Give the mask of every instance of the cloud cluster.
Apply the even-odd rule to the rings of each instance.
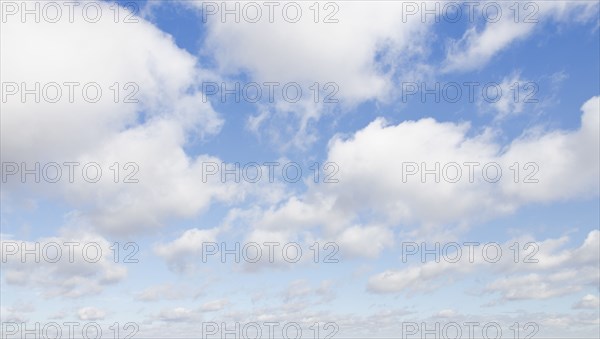
[[[80,222],[110,233],[131,233],[162,226],[168,218],[193,216],[209,206],[214,199],[230,200],[235,194],[230,186],[202,182],[202,161],[222,162],[213,156],[190,156],[184,149],[191,142],[219,132],[223,121],[208,103],[203,102],[198,86],[207,73],[198,66],[196,57],[177,47],[172,38],[147,21],[139,18],[137,23],[114,22],[109,2],[98,2],[103,14],[99,22],[89,23],[82,19],[82,11],[74,11],[74,23],[64,20],[57,23],[27,21],[23,24],[16,17],[2,25],[1,40],[3,82],[19,84],[20,92],[7,97],[2,110],[2,154],[4,162],[26,163],[28,169],[34,168],[36,161],[43,166],[48,163],[78,162],[82,165],[75,169],[75,183],[69,183],[67,177],[68,170],[63,168],[62,179],[56,184],[36,184],[22,185],[18,174],[3,186],[3,196],[16,201],[34,196],[67,201],[74,209],[72,215]],[[81,174],[83,164],[98,163],[103,171],[99,182],[92,184],[84,181]],[[53,85],[45,94],[44,87],[52,82],[62,87],[62,98],[57,103],[47,103],[48,98],[55,95]],[[40,102],[30,93],[22,103],[22,91],[34,89],[39,82]],[[123,184],[124,178],[135,169],[137,183]],[[115,170],[113,164],[119,162],[119,184],[114,184]],[[71,91],[64,83],[80,83]],[[96,88],[100,88],[101,96],[94,102]],[[126,163],[133,163],[136,167],[124,168]],[[85,84],[95,84],[85,91]],[[62,7],[63,13],[68,13],[68,7]],[[26,181],[34,182],[32,174]],[[120,16],[129,15],[123,9]]]
[[[518,263],[514,263],[515,257],[511,254],[507,254],[508,248],[518,242],[510,241],[503,245],[504,253],[498,262],[490,263],[481,255],[476,255],[472,261],[465,252],[456,263],[445,260],[439,262],[431,261],[418,265],[414,265],[398,270],[389,270],[370,277],[368,286],[369,290],[376,293],[396,293],[420,290],[429,290],[446,285],[449,281],[463,279],[468,275],[484,271],[491,271],[504,277],[496,279],[485,286],[480,293],[499,294],[502,301],[533,299],[544,299],[576,293],[587,287],[595,286],[600,283],[597,267],[600,257],[598,249],[600,245],[600,231],[591,231],[581,246],[571,249],[563,249],[569,238],[549,239],[539,242],[539,252],[535,251],[533,258],[539,262],[526,262],[519,258]],[[594,301],[589,296],[587,301],[580,305],[588,305]]]
[[[323,238],[343,243],[342,252],[373,256],[392,244],[390,229],[399,227],[406,237],[432,241],[457,237],[446,232],[454,225],[457,231],[494,217],[514,212],[524,205],[598,196],[599,187],[600,96],[588,100],[582,107],[581,127],[576,130],[547,130],[536,126],[506,144],[498,143],[494,130],[471,131],[468,123],[438,122],[431,118],[391,125],[380,118],[350,136],[338,136],[329,141],[328,161],[335,162],[340,168],[339,183],[311,185],[305,195],[292,197],[278,206],[267,209],[253,221],[252,240],[258,235],[278,234],[289,239],[304,231],[320,229]],[[458,164],[463,174],[455,180],[457,172],[443,172],[445,164]],[[498,172],[484,169],[486,164],[493,164],[503,172],[497,182],[489,182]],[[472,174],[464,163],[479,162]],[[408,175],[414,169],[406,163],[416,164],[418,172]],[[519,168],[518,178],[514,169],[516,162]],[[436,180],[436,163],[439,163]]]
[[[16,239],[2,239],[0,252],[3,262],[3,284],[30,288],[44,298],[78,298],[100,294],[108,287],[122,281],[126,278],[128,270],[124,265],[115,262],[114,253],[111,249],[112,244],[100,235],[86,232],[80,232],[38,239],[34,241],[28,241]]]

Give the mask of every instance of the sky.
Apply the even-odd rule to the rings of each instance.
[[[600,337],[600,1],[196,1],[0,1],[1,162],[0,227],[0,334],[5,338],[596,338]]]

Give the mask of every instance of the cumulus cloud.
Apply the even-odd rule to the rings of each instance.
[[[344,230],[337,241],[337,242],[341,248],[345,249],[346,255],[367,257],[374,258],[378,256],[384,248],[392,246],[394,242],[394,233],[389,229],[384,227],[372,226],[363,227],[359,226],[353,226]]]
[[[338,165],[337,183],[222,184],[218,175],[204,180],[204,163],[222,164],[222,160],[197,145],[219,134],[226,121],[201,94],[202,81],[298,82],[305,91],[303,100],[295,104],[282,100],[254,105],[256,111],[233,125],[265,137],[283,149],[313,145],[329,130],[319,125],[320,119],[360,107],[392,102],[400,81],[418,81],[432,76],[437,67],[424,63],[438,39],[419,15],[404,17],[404,2],[319,2],[322,20],[334,8],[336,23],[314,23],[312,3],[299,2],[304,14],[299,23],[286,23],[278,13],[277,23],[220,22],[220,15],[210,16],[202,29],[202,50],[196,56],[178,47],[173,38],[151,23],[153,9],[173,4],[150,2],[137,24],[113,23],[111,2],[98,2],[106,15],[94,25],[81,19],[77,10],[74,24],[18,23],[18,16],[1,25],[0,47],[3,82],[15,84],[89,82],[98,83],[104,92],[99,102],[87,103],[81,96],[81,86],[76,87],[74,103],[69,102],[63,85],[63,101],[35,103],[34,94],[26,94],[27,103],[21,103],[21,94],[9,95],[2,107],[1,140],[3,162],[99,162],[104,172],[98,183],[66,183],[66,168],[61,184],[22,185],[18,173],[2,186],[2,226],[7,225],[4,216],[39,210],[45,198],[60,205],[68,226],[56,235],[29,240],[11,224],[9,234],[0,233],[1,255],[10,259],[2,265],[2,320],[20,322],[41,316],[31,304],[16,301],[27,291],[53,302],[102,296],[107,288],[124,281],[130,271],[113,261],[108,235],[151,235],[164,225],[179,228],[181,219],[210,222],[228,209],[222,224],[194,226],[154,243],[154,254],[176,273],[213,269],[201,264],[204,244],[225,241],[228,249],[235,243],[298,242],[304,251],[303,260],[292,267],[277,254],[275,263],[266,264],[266,248],[260,263],[222,268],[192,278],[203,279],[203,286],[132,279],[126,290],[133,295],[110,295],[134,301],[145,321],[140,337],[197,336],[199,321],[234,322],[297,321],[305,328],[328,321],[340,326],[342,337],[396,336],[403,321],[419,321],[429,313],[432,321],[502,321],[508,326],[525,319],[538,322],[551,335],[598,333],[598,252],[600,232],[592,230],[582,244],[567,248],[569,237],[541,240],[536,264],[514,264],[511,255],[492,265],[479,259],[474,263],[429,263],[388,268],[373,262],[402,239],[454,240],[476,224],[514,212],[527,205],[598,197],[600,164],[600,96],[583,103],[580,127],[569,130],[534,126],[506,143],[497,124],[475,128],[468,122],[442,122],[430,118],[392,123],[381,117],[356,130],[357,119],[342,128],[351,132],[334,136],[324,149],[312,149],[308,159],[323,158]],[[466,276],[479,278],[480,272],[488,278],[474,294],[498,298],[499,303],[547,300],[563,296],[572,297],[570,314],[553,311],[497,315],[465,314],[454,307],[419,305],[410,310],[397,307],[402,295],[436,289]],[[498,22],[472,26],[458,39],[449,42],[441,69],[449,73],[480,69],[513,44],[534,35],[537,25],[515,24],[503,18]],[[339,280],[306,280],[306,263],[313,264],[312,247],[318,241],[322,260],[333,252],[335,258],[371,258],[354,272],[372,272],[366,289],[377,294],[351,300],[352,309],[339,311],[349,300],[334,300],[337,294],[364,288],[365,281],[341,266],[315,265],[321,279],[324,272]],[[100,261],[91,263],[78,256],[70,263],[66,251],[58,262],[21,262],[22,250],[13,244],[30,248],[64,242],[97,243],[104,252]],[[597,2],[554,1],[538,3],[541,22],[589,22],[597,13]],[[501,80],[502,99],[488,107],[501,119],[524,112],[523,102],[509,101],[511,83],[526,81],[517,70]],[[113,312],[95,307],[60,307],[60,313],[41,311],[62,320],[74,315],[84,321],[104,320]],[[339,104],[314,103],[310,88],[314,84],[337,83]],[[487,182],[482,174],[482,164],[497,164],[503,171],[499,182]],[[463,173],[456,182],[447,182],[456,167],[422,175],[436,165],[458,164]],[[224,296],[196,302],[219,275],[228,277],[213,286]],[[290,269],[283,275],[260,275],[259,269],[268,266]],[[240,292],[236,274],[254,272],[248,283]],[[229,129],[217,143],[231,156]],[[122,165],[134,163],[136,183],[121,183],[131,170]],[[121,182],[115,183],[110,165],[118,161]],[[209,2],[183,1],[179,5],[200,7]],[[472,182],[467,163],[478,162]],[[19,291],[9,295],[11,306],[4,305],[5,291]],[[240,295],[245,292],[253,296],[249,307]],[[141,266],[142,271],[155,264],[155,257]],[[207,219],[198,216],[216,205]],[[115,102],[114,83],[118,83],[119,102]],[[123,102],[131,94],[137,101]],[[518,242],[534,241],[532,235]],[[512,169],[518,163],[518,178]]]
[[[242,19],[238,24],[233,20],[222,21],[220,15],[208,15],[208,30],[205,48],[217,61],[219,69],[224,73],[230,72],[247,71],[258,81],[279,81],[283,83],[294,81],[299,83],[336,82],[340,87],[340,97],[356,102],[382,97],[392,84],[391,73],[382,71],[382,67],[375,62],[378,52],[391,59],[380,58],[395,66],[394,59],[406,58],[413,53],[420,52],[417,48],[411,51],[411,47],[419,46],[419,39],[424,37],[427,27],[420,22],[420,18],[410,17],[403,22],[402,17],[402,3],[381,4],[347,3],[333,3],[336,9],[332,8],[326,13],[336,10],[337,23],[314,23],[314,12],[309,9],[311,4],[305,3],[300,4],[303,15],[298,23],[287,23],[281,13],[281,8],[276,9],[277,17],[274,23],[270,23],[266,12],[257,23],[249,23]],[[203,2],[194,2],[190,5],[202,6]],[[379,19],[375,20],[364,20],[365,17]]]
[[[191,141],[218,133],[224,122],[208,103],[204,102],[198,87],[206,72],[198,67],[196,57],[177,47],[171,37],[140,17],[137,23],[122,22],[129,12],[122,8],[120,22],[115,24],[109,2],[97,2],[104,15],[95,23],[85,22],[80,10],[75,10],[72,24],[67,18],[55,23],[27,21],[24,25],[16,15],[3,24],[1,43],[3,83],[24,84],[29,91],[39,83],[39,104],[31,93],[21,102],[22,87],[16,94],[7,96],[2,115],[2,153],[4,162],[25,163],[30,170],[38,161],[42,167],[48,163],[78,162],[74,183],[69,183],[69,168],[62,166],[62,177],[58,183],[21,185],[19,175],[12,176],[3,187],[2,195],[16,201],[33,196],[64,200],[73,208],[71,216],[79,222],[113,234],[133,233],[162,226],[169,217],[190,217],[206,209],[214,199],[232,199],[234,187],[202,181],[202,162],[207,161],[221,162],[218,158],[207,156],[189,156],[183,148]],[[99,181],[93,184],[86,182],[81,174],[83,165],[97,163],[102,173]],[[47,98],[53,98],[55,87],[43,90],[48,83],[58,84],[62,95],[57,103],[49,103]],[[69,88],[63,84],[77,81],[71,102]],[[96,103],[94,97],[96,88],[100,88],[101,94]],[[91,90],[82,91],[86,84],[94,84]],[[128,177],[138,183],[123,183]],[[68,7],[62,7],[62,13],[68,13]],[[33,175],[26,180],[33,183]]]
[[[408,237],[417,238],[427,236],[429,240],[447,240],[449,235],[441,230],[453,224],[460,229],[493,217],[508,214],[527,204],[596,197],[599,189],[599,118],[600,96],[588,100],[582,107],[581,126],[575,130],[546,130],[540,127],[534,127],[505,145],[496,141],[497,132],[487,128],[473,134],[468,123],[438,122],[431,118],[391,125],[380,118],[350,136],[338,136],[330,140],[327,160],[339,166],[339,183],[311,185],[305,195],[293,197],[278,206],[267,209],[252,222],[253,228],[250,238],[278,234],[289,239],[300,232],[321,228],[323,237],[346,244],[341,252],[360,253],[372,257],[393,243],[385,229],[401,227]],[[514,168],[516,162],[519,168],[518,178]],[[472,170],[465,164],[477,163]]]
[[[69,91],[64,88],[59,102],[50,104],[42,98],[39,103],[34,102],[34,95],[27,95],[25,103],[21,102],[21,92],[8,97],[2,117],[3,127],[3,153],[6,159],[24,160],[35,159],[75,159],[82,153],[111,139],[142,119],[149,121],[159,118],[186,122],[186,128],[205,127],[208,134],[217,132],[221,121],[209,104],[203,104],[198,92],[188,92],[197,82],[202,70],[197,69],[195,57],[178,48],[170,37],[143,19],[136,23],[114,23],[112,16],[104,15],[96,24],[84,21],[80,11],[75,11],[74,24],[65,19],[55,23],[29,21],[23,25],[18,18],[10,18],[2,27],[2,58],[3,82],[25,82],[30,90],[37,81],[42,88],[48,83],[54,82],[60,84],[71,81],[82,83],[74,89],[73,103],[69,102]],[[82,87],[89,83],[97,83],[103,91],[98,102],[90,103],[83,98]],[[115,104],[115,91],[108,88],[116,82],[123,86],[128,83],[136,84],[139,89],[119,90],[121,95]],[[12,133],[15,128],[24,124],[28,126],[28,135]],[[123,96],[134,92],[137,103],[127,103]],[[97,2],[105,14],[111,12],[108,3]]]
[[[223,7],[220,3],[206,11],[209,2],[182,2],[186,5],[206,10],[202,14],[206,21],[206,35],[201,53],[214,60],[218,73],[233,77],[244,74],[257,83],[278,82],[281,86],[292,82],[300,85],[304,92],[301,102],[292,104],[281,99],[280,94],[276,103],[261,108],[259,113],[247,121],[251,130],[269,135],[277,145],[304,147],[313,143],[317,137],[312,125],[331,109],[321,99],[316,105],[310,88],[317,82],[321,88],[321,98],[332,91],[323,88],[326,83],[335,83],[339,88],[335,96],[342,106],[349,107],[370,100],[387,101],[393,93],[395,83],[400,77],[404,80],[420,79],[423,73],[429,73],[429,67],[418,60],[426,51],[429,23],[422,23],[419,16],[403,16],[403,1],[383,3],[345,2],[320,4],[318,23],[315,23],[315,11],[310,9],[312,3],[300,2],[280,2],[274,9],[273,22],[269,22],[268,7],[262,6],[262,15],[257,22],[249,22],[242,17],[237,23],[231,14],[222,20]],[[298,21],[293,23],[287,22],[285,12],[292,14],[298,6],[302,14]],[[240,7],[242,14],[246,3],[228,3],[228,9],[233,9],[236,4]],[[335,23],[323,22],[330,14]]]

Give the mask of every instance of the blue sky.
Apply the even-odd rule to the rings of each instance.
[[[264,13],[256,23],[221,16],[221,2],[181,1],[93,2],[102,15],[94,23],[77,3],[70,21],[65,3],[57,2],[63,14],[55,24],[47,12],[22,17],[21,2],[2,1],[1,44],[2,120],[1,305],[2,337],[19,338],[25,328],[76,321],[80,327],[97,323],[107,338],[114,334],[110,326],[117,321],[123,338],[134,327],[135,338],[221,338],[227,328],[258,323],[267,338],[266,322],[278,322],[277,338],[286,324],[299,324],[305,338],[314,338],[313,325],[319,323],[321,339],[333,330],[335,338],[419,338],[437,325],[434,337],[444,337],[447,324],[457,324],[466,338],[469,322],[477,323],[476,337],[485,337],[480,328],[498,324],[505,338],[514,338],[516,322],[521,337],[594,338],[600,334],[600,204],[600,11],[598,1],[476,1],[475,19],[450,22],[448,11],[420,18],[421,11],[437,2],[386,1],[274,2],[274,23],[268,22],[265,2],[237,2],[241,8],[258,5]],[[58,262],[34,262],[31,254],[22,259],[23,250],[58,242],[66,254],[65,241],[102,247],[102,254],[94,264],[79,256],[71,263],[64,254]],[[203,261],[208,246],[217,244],[229,249],[261,243],[263,257],[256,263],[216,254]],[[214,84],[228,89],[256,85],[263,91],[257,103],[208,90]],[[298,263],[276,254],[274,263],[266,259],[268,242],[283,248],[302,248]],[[444,89],[454,84],[463,92],[457,100],[422,93],[413,89]],[[89,183],[80,168],[93,163],[103,170],[97,182]],[[80,87],[92,83],[103,90],[97,101],[91,103]],[[281,90],[288,83],[303,90],[298,101],[284,99]],[[53,162],[63,170],[59,181],[51,184],[44,169]],[[449,248],[448,257],[420,256],[422,250],[436,247]],[[289,23],[280,8],[301,8],[299,22]],[[496,183],[480,171],[487,164],[503,171]],[[290,167],[291,177],[298,165],[303,172],[296,183],[286,179],[281,169]],[[68,102],[66,82],[78,82],[74,102]],[[503,91],[494,101],[482,91],[485,84]],[[22,172],[39,164],[40,183]],[[252,170],[224,176],[221,172],[236,165]],[[418,244],[420,251],[404,263],[407,246]],[[495,20],[481,8],[500,8],[503,14]],[[72,183],[65,162],[79,162]],[[51,100],[54,82],[63,91],[57,103]],[[441,1],[440,8],[450,3],[465,12],[469,3]],[[269,102],[267,83],[277,83],[274,100]],[[261,166],[260,181],[247,180],[256,166]],[[503,254],[491,263],[486,255],[500,247]],[[450,180],[454,164],[463,171],[459,180]],[[466,163],[478,163],[471,182]],[[437,166],[440,180],[422,171]],[[268,177],[270,162],[277,162],[273,181]],[[39,82],[39,102],[29,92]],[[456,255],[456,243],[462,253],[459,261],[446,260]],[[470,101],[467,84],[477,83]],[[469,243],[478,243],[469,261]],[[427,324],[415,332],[407,329],[416,324]],[[335,103],[323,101],[334,90]],[[314,83],[318,83],[319,100],[314,100]],[[244,338],[242,329],[227,337]],[[217,332],[206,331],[210,324],[218,324]],[[332,12],[335,23],[322,22]],[[129,253],[136,263],[122,262]],[[536,22],[523,22],[529,12]],[[125,183],[128,174],[138,182]],[[137,102],[125,102],[129,93]]]

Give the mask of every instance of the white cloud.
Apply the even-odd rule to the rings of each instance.
[[[373,258],[377,257],[384,248],[392,246],[394,242],[394,236],[392,231],[386,228],[374,226],[361,227],[359,226],[354,226],[344,230],[337,241],[338,245],[345,250],[345,254],[350,255],[361,256]]]
[[[101,310],[94,307],[86,307],[79,309],[77,313],[80,320],[85,321],[92,321],[101,320],[105,318],[106,314],[105,312]]]
[[[220,300],[215,300],[207,302],[202,305],[200,309],[203,312],[213,312],[223,310],[228,304],[229,306],[229,301],[226,299],[218,299]]]
[[[24,287],[36,291],[40,291],[42,296],[46,298],[60,297],[75,298],[100,294],[108,286],[121,282],[127,275],[127,267],[114,262],[113,254],[110,242],[97,234],[78,232],[53,237],[41,238],[36,241],[10,240],[2,240],[2,259],[7,261],[3,265],[3,275],[5,283],[13,288]]]
[[[27,95],[27,103],[21,103],[20,95],[10,96],[2,108],[2,161],[19,163],[24,160],[31,169],[36,161],[41,163],[74,161],[82,164],[76,170],[75,183],[69,185],[65,166],[60,183],[22,185],[16,175],[3,186],[3,196],[14,200],[45,197],[66,201],[73,210],[70,216],[75,223],[88,225],[113,234],[133,233],[162,226],[169,217],[191,217],[204,210],[216,199],[233,200],[235,187],[202,181],[202,161],[221,162],[218,158],[207,156],[190,157],[183,149],[192,139],[219,133],[223,121],[208,103],[204,103],[198,88],[205,71],[197,67],[197,58],[176,46],[172,38],[141,18],[137,23],[114,23],[110,2],[98,2],[104,14],[98,23],[87,23],[81,16],[82,10],[75,10],[74,24],[65,19],[55,23],[29,21],[23,25],[17,16],[5,22],[1,33],[2,73],[3,82],[27,83],[30,89],[36,81],[43,86],[48,83],[79,82],[73,104],[68,101],[68,88],[63,86],[62,99],[57,103],[35,103],[32,95]],[[119,185],[113,182],[114,172],[108,168],[117,161],[121,167],[130,162],[137,164],[139,171],[134,177],[140,183],[123,185],[124,178],[132,169],[120,169]],[[94,184],[87,184],[79,174],[82,165],[90,162],[99,163],[103,171],[101,180]],[[120,90],[119,104],[114,102],[114,91],[109,88],[117,81],[121,87],[130,82],[140,87],[135,96],[139,103],[124,103],[125,96],[134,89]],[[103,93],[98,103],[86,103],[81,94],[83,83],[98,83]],[[65,6],[62,13],[69,13]],[[121,16],[128,14],[122,9]]]
[[[438,317],[443,318],[451,318],[457,316],[457,312],[455,310],[451,309],[443,309],[445,310],[441,310],[437,315]]]
[[[593,97],[582,106],[581,127],[576,130],[544,130],[536,126],[504,146],[495,140],[496,132],[486,129],[473,135],[467,123],[438,122],[430,118],[390,125],[383,119],[377,119],[351,136],[334,138],[330,141],[327,161],[336,163],[339,167],[338,183],[310,185],[307,193],[302,196],[294,196],[278,206],[267,209],[252,222],[254,234],[267,235],[270,231],[293,239],[292,235],[322,227],[323,238],[345,243],[340,252],[362,253],[370,257],[392,243],[387,237],[378,237],[367,251],[364,246],[368,238],[360,239],[352,234],[360,230],[365,232],[376,223],[381,231],[391,227],[402,227],[408,236],[417,238],[427,236],[428,240],[448,240],[449,233],[441,231],[453,225],[461,229],[495,216],[508,214],[527,204],[586,198],[590,198],[598,195],[600,117],[599,116],[600,97]],[[482,172],[484,164],[496,164],[502,169],[502,176],[497,183],[487,182]],[[444,176],[443,167],[454,162],[461,168],[462,174],[456,183],[452,182],[454,171]],[[403,177],[405,163],[416,163],[421,169],[416,175]],[[422,183],[423,165],[432,170],[439,163],[439,184],[430,173]],[[520,164],[518,183],[514,183],[515,173],[510,168],[516,161]],[[478,162],[471,183],[468,162]],[[525,183],[525,179],[534,171],[538,172],[528,179],[537,179],[538,183]],[[494,169],[488,171],[490,180],[495,176]]]
[[[187,309],[183,307],[176,307],[178,308],[164,310],[159,313],[158,318],[159,320],[171,322],[179,322],[188,320],[193,317],[194,313],[192,310]]]
[[[542,275],[533,273],[519,276],[514,276],[496,280],[487,286],[486,290],[492,292],[499,292],[505,300],[544,299],[571,294],[579,291],[589,285],[600,282],[597,278],[597,272],[594,268],[586,267],[575,270],[569,270],[565,269],[559,272],[552,274]]]
[[[502,13],[497,22],[493,19],[494,11],[490,10],[490,21],[480,30],[474,25],[466,31],[461,39],[451,41],[448,48],[446,58],[444,62],[443,71],[448,72],[477,70],[488,64],[492,58],[516,42],[524,40],[530,36],[538,26],[550,20],[561,22],[567,22],[571,21],[582,22],[593,20],[598,10],[598,2],[564,1],[538,1],[526,3],[529,5],[520,6],[519,16],[515,16],[515,8],[513,3],[495,3],[500,5]],[[477,13],[481,12],[481,7],[479,3]]]
[[[445,62],[444,71],[448,72],[455,71],[468,71],[480,68],[486,65],[494,56],[513,42],[524,38],[530,33],[533,28],[533,24],[516,24],[508,18],[493,24],[488,24],[482,31],[478,31],[476,27],[472,27],[466,31],[461,39],[457,41],[453,41],[449,47]]]
[[[297,302],[301,304],[306,304],[314,301],[315,304],[320,304],[330,302],[335,298],[335,282],[331,280],[322,280],[317,287],[313,287],[309,281],[303,279],[291,281],[283,293],[283,300],[286,304],[290,304],[293,302]]]
[[[224,73],[233,73],[243,70],[248,71],[257,81],[271,81],[309,83],[319,82],[323,83],[332,81],[340,84],[340,96],[345,99],[356,102],[383,97],[391,84],[390,73],[383,72],[375,62],[377,53],[383,53],[390,58],[389,62],[395,65],[392,60],[420,52],[417,48],[413,49],[426,32],[427,26],[420,23],[420,18],[410,17],[403,23],[402,19],[402,2],[385,4],[375,3],[371,4],[342,2],[333,4],[339,7],[337,18],[339,23],[313,23],[313,13],[308,7],[313,4],[302,3],[303,18],[297,23],[292,24],[285,22],[280,15],[274,23],[269,23],[266,13],[258,23],[249,23],[242,20],[239,24],[230,19],[223,23],[219,15],[208,16],[208,33],[205,47],[218,63],[219,69]],[[195,2],[191,4],[201,6],[203,2]],[[366,16],[377,20],[363,20]]]
[[[522,326],[526,323],[539,324],[539,331],[536,336],[546,338],[575,336],[579,338],[593,338],[597,330],[597,314],[568,314],[550,311],[546,312],[518,311],[498,314],[480,313],[464,313],[446,309],[422,314],[394,306],[370,307],[366,310],[350,309],[340,312],[316,309],[314,304],[294,305],[285,304],[276,306],[244,308],[223,315],[219,314],[214,318],[203,318],[202,322],[215,322],[218,326],[224,322],[228,328],[235,328],[235,323],[240,323],[240,327],[247,323],[256,322],[263,328],[263,335],[268,329],[264,322],[279,322],[278,330],[288,322],[297,322],[308,334],[316,321],[325,326],[325,322],[337,325],[339,331],[333,331],[333,326],[320,333],[335,333],[335,337],[348,338],[361,338],[376,336],[382,338],[392,338],[406,330],[402,325],[411,322],[417,325],[425,323],[428,328],[435,328],[436,323],[440,324],[440,328],[451,323],[462,326],[463,334],[470,329],[465,323],[472,322],[476,331],[481,330],[481,326],[493,322],[498,323],[502,328],[503,333],[510,333],[516,321]],[[141,327],[139,335],[145,338],[158,338],[157,331],[167,330],[171,333],[177,333],[178,337],[193,336],[198,330],[198,320],[192,316],[173,324],[165,323],[154,323]],[[532,328],[527,328],[529,334]]]
[[[15,309],[4,307],[5,306],[0,306],[0,318],[4,324],[4,322],[11,322],[20,323],[25,322],[28,320],[28,316],[27,316],[20,312],[13,310]]]
[[[297,298],[301,299],[305,299],[312,293],[312,289],[310,286],[308,281],[304,280],[297,280],[290,283],[289,286],[285,292],[285,300],[289,300]]]
[[[201,293],[197,287],[195,293],[193,288],[189,286],[167,283],[158,285],[151,286],[136,294],[135,299],[141,301],[148,302],[162,300],[178,300],[190,298],[195,298]]]
[[[202,255],[204,247],[206,243],[212,243],[216,242],[216,238],[220,231],[217,227],[210,229],[194,229],[186,230],[180,237],[173,241],[166,244],[160,244],[155,247],[155,251],[159,256],[164,258],[172,269],[179,271],[186,271],[190,269],[192,264],[190,262],[194,262],[198,260],[202,261]],[[193,257],[193,261],[189,259]]]
[[[597,295],[587,294],[576,304],[573,307],[577,309],[589,309],[598,310],[600,307],[600,299]]]
[[[2,59],[3,81],[8,82],[46,83],[53,82],[61,84],[68,81],[77,81],[83,84],[94,82],[102,87],[102,96],[98,103],[88,103],[83,100],[81,87],[75,89],[75,103],[68,103],[68,90],[64,89],[62,98],[57,104],[35,103],[31,94],[25,103],[21,103],[20,95],[10,96],[4,108],[2,119],[3,131],[3,153],[6,159],[74,159],[88,149],[108,141],[133,124],[142,112],[147,120],[163,117],[177,121],[196,122],[187,128],[207,126],[207,133],[218,132],[218,127],[213,120],[220,121],[209,104],[202,104],[199,96],[187,95],[186,91],[197,83],[201,70],[195,68],[195,57],[176,47],[171,37],[140,18],[139,23],[114,23],[111,15],[104,15],[98,23],[86,23],[81,16],[81,11],[75,11],[75,23],[63,20],[55,24],[45,22],[37,23],[29,21],[23,25],[17,17],[2,25]],[[139,85],[139,92],[134,96],[140,103],[124,103],[123,92],[117,105],[114,101],[113,91],[108,88],[116,82],[122,85],[131,82]],[[23,125],[27,125],[27,135],[11,132]],[[111,12],[108,3],[98,2],[104,13]],[[194,103],[196,109],[191,109],[189,103]]]
[[[534,93],[538,91],[539,85],[522,78],[518,71],[508,76],[504,77],[497,87],[500,94],[496,102],[491,102],[486,104],[485,100],[480,100],[480,107],[488,105],[495,114],[494,120],[498,121],[506,118],[512,116],[522,113],[526,103],[532,103],[536,100],[539,100]],[[493,89],[488,93],[484,94],[486,99],[491,101],[495,100],[496,94]]]
[[[26,322],[32,313],[36,311],[36,309],[33,304],[29,303],[21,302],[17,302],[8,307],[0,306],[0,320],[3,322]]]
[[[491,263],[481,255],[476,255],[472,263],[463,249],[463,254],[458,262],[452,262],[448,260],[442,260],[438,263],[433,261],[397,270],[388,270],[371,277],[368,286],[370,291],[378,293],[395,293],[412,290],[426,290],[435,289],[445,285],[453,279],[461,279],[470,274],[487,270],[505,275],[505,277],[497,279],[487,284],[483,291],[493,293],[499,293],[503,300],[544,299],[575,293],[587,287],[597,285],[600,281],[597,268],[597,263],[600,259],[598,251],[600,244],[600,231],[591,231],[581,246],[571,249],[561,249],[569,238],[549,239],[538,243],[539,252],[535,253],[533,258],[540,261],[536,263],[527,263],[520,258],[518,263],[514,263],[514,256],[510,250],[510,246],[520,241],[509,241],[502,245],[503,255],[498,263]]]
[[[314,12],[309,8],[313,3],[301,2],[302,19],[295,23],[287,23],[281,14],[283,8],[288,2],[282,2],[276,7],[274,24],[269,22],[268,9],[263,6],[263,15],[257,23],[250,23],[242,19],[237,23],[231,14],[222,23],[220,12],[215,15],[208,15],[206,38],[201,53],[213,59],[220,74],[233,77],[245,72],[253,82],[278,82],[282,85],[293,82],[300,84],[304,92],[302,101],[292,104],[279,100],[273,105],[261,108],[259,113],[247,121],[251,130],[266,134],[274,140],[276,145],[304,147],[313,143],[318,138],[311,126],[329,111],[331,104],[322,104],[322,97],[330,91],[323,91],[319,105],[314,103],[312,92],[309,88],[317,81],[321,86],[332,81],[340,87],[335,97],[346,108],[370,100],[387,101],[394,90],[395,79],[401,78],[405,81],[420,78],[429,72],[429,68],[418,61],[426,51],[429,23],[421,23],[419,16],[409,16],[403,20],[403,1],[381,3],[351,2],[332,2],[328,5],[320,4],[321,23],[314,23]],[[333,6],[337,7],[336,23],[322,23],[325,16],[335,10]],[[208,2],[183,2],[183,4],[200,8]],[[237,3],[246,6],[244,2],[227,3],[230,9]],[[364,18],[378,18],[373,20]]]

